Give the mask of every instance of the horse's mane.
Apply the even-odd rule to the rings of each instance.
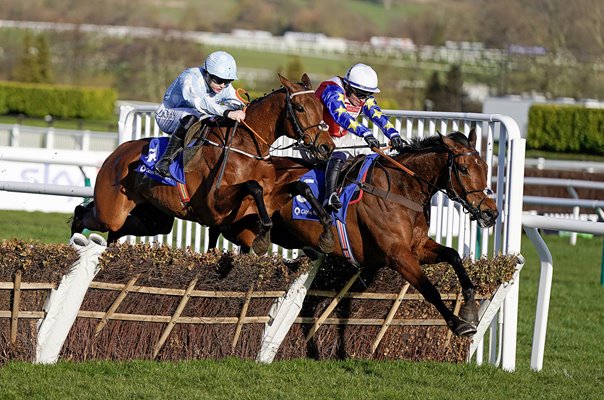
[[[409,143],[409,145],[404,148],[401,154],[414,153],[422,151],[431,150],[437,150],[444,149],[443,143],[439,135],[435,135],[424,138],[412,138]],[[471,147],[467,137],[462,133],[458,131],[448,133],[447,137],[462,145],[467,147]]]
[[[276,89],[272,89],[271,92],[267,93],[260,97],[258,97],[252,100],[249,104],[250,105],[257,103],[261,101],[267,97],[275,93],[279,92],[286,91],[286,90],[285,86],[282,86]],[[306,86],[303,82],[297,82],[298,85],[300,85],[305,88],[307,87]],[[309,88],[307,88],[307,89],[311,89]]]
[[[280,92],[285,90],[285,87],[279,87],[281,88],[271,90],[271,92],[267,93],[266,93],[262,96],[256,98],[252,100],[249,104],[250,106],[252,105],[260,102],[269,96],[275,93]]]

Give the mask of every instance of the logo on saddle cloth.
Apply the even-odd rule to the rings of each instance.
[[[354,199],[355,193],[360,190],[356,183],[351,183],[343,188],[339,195],[340,200],[343,206],[337,213],[331,213],[332,221],[339,221],[345,224],[347,211],[349,206],[360,200],[360,198]],[[325,174],[323,170],[312,169],[299,179],[306,183],[310,187],[313,194],[321,203],[325,195],[324,190],[324,186]],[[305,198],[299,195],[294,197],[292,211],[292,219],[303,220],[318,221],[319,219],[311,205]],[[366,156],[356,178],[356,182],[364,182],[368,169],[379,155],[374,153]]]
[[[165,151],[169,140],[168,137],[153,138],[149,144],[149,149],[147,154],[141,154],[139,165],[134,170],[162,183],[171,186],[176,186],[178,183],[185,184],[185,177],[183,165],[183,151],[180,151],[176,158],[169,168],[172,177],[164,177],[156,173],[154,167],[156,163],[161,157]]]

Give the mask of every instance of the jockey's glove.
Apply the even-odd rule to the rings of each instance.
[[[371,149],[376,148],[378,148],[379,150],[380,144],[379,142],[373,135],[369,134],[363,137],[366,142]]]
[[[402,139],[400,135],[395,135],[391,137],[390,146],[395,150],[400,153],[402,150],[407,144],[404,139]]]

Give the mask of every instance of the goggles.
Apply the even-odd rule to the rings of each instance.
[[[209,75],[210,80],[217,84],[218,85],[222,85],[223,83],[226,87],[227,86],[234,80],[224,79],[223,79],[214,75],[210,74]]]
[[[372,96],[373,94],[374,93],[364,91],[359,89],[353,88],[355,87],[350,86],[350,90],[352,94],[353,94],[360,100],[364,100]]]

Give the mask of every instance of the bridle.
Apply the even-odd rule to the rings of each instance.
[[[489,188],[479,189],[468,191],[460,178],[459,173],[458,165],[455,159],[465,156],[480,156],[477,150],[454,154],[451,150],[447,149],[447,155],[448,181],[446,189],[446,193],[450,200],[455,201],[461,204],[466,212],[470,214],[472,219],[480,221],[480,208],[483,202],[494,192]],[[482,198],[478,205],[474,206],[468,202],[467,198],[470,194],[481,192],[483,192],[486,196]],[[454,188],[453,181],[454,176],[461,190],[461,194]]]
[[[295,143],[290,147],[295,147],[296,149],[309,150],[316,149],[316,142],[321,132],[327,131],[329,126],[322,120],[318,123],[307,127],[303,127],[297,117],[293,105],[292,98],[296,96],[310,94],[315,97],[315,92],[312,90],[307,90],[291,93],[291,94],[286,90],[287,113],[296,133]],[[318,127],[320,131],[313,137],[306,131]],[[307,143],[304,141],[308,138]]]
[[[242,120],[242,124],[248,128],[256,137],[260,141],[269,146],[269,155],[266,157],[270,157],[270,152],[277,150],[283,150],[291,148],[302,151],[316,150],[316,142],[318,139],[320,132],[328,130],[327,124],[322,120],[317,124],[303,128],[295,113],[293,105],[292,98],[296,96],[310,94],[315,95],[314,90],[307,90],[291,93],[285,88],[286,94],[286,100],[287,116],[294,127],[296,137],[293,144],[282,147],[274,147],[270,144],[246,122]],[[319,127],[319,133],[317,133],[313,140],[310,134],[306,132],[307,130]],[[304,142],[306,138],[309,138],[308,144]]]
[[[493,194],[492,190],[489,188],[480,189],[468,191],[460,178],[459,173],[458,165],[455,160],[460,157],[467,156],[479,156],[479,152],[475,150],[456,154],[445,146],[447,157],[447,164],[448,178],[446,187],[443,190],[433,183],[427,180],[390,157],[378,149],[373,149],[383,157],[387,159],[399,169],[421,181],[434,189],[434,193],[439,191],[445,193],[450,200],[460,203],[463,207],[464,211],[470,214],[472,220],[481,221],[480,216],[481,215],[480,208],[482,204],[487,198]],[[484,192],[486,196],[475,206],[469,203],[467,199],[468,195],[480,192]],[[454,176],[461,189],[461,194],[454,188],[453,181]]]

